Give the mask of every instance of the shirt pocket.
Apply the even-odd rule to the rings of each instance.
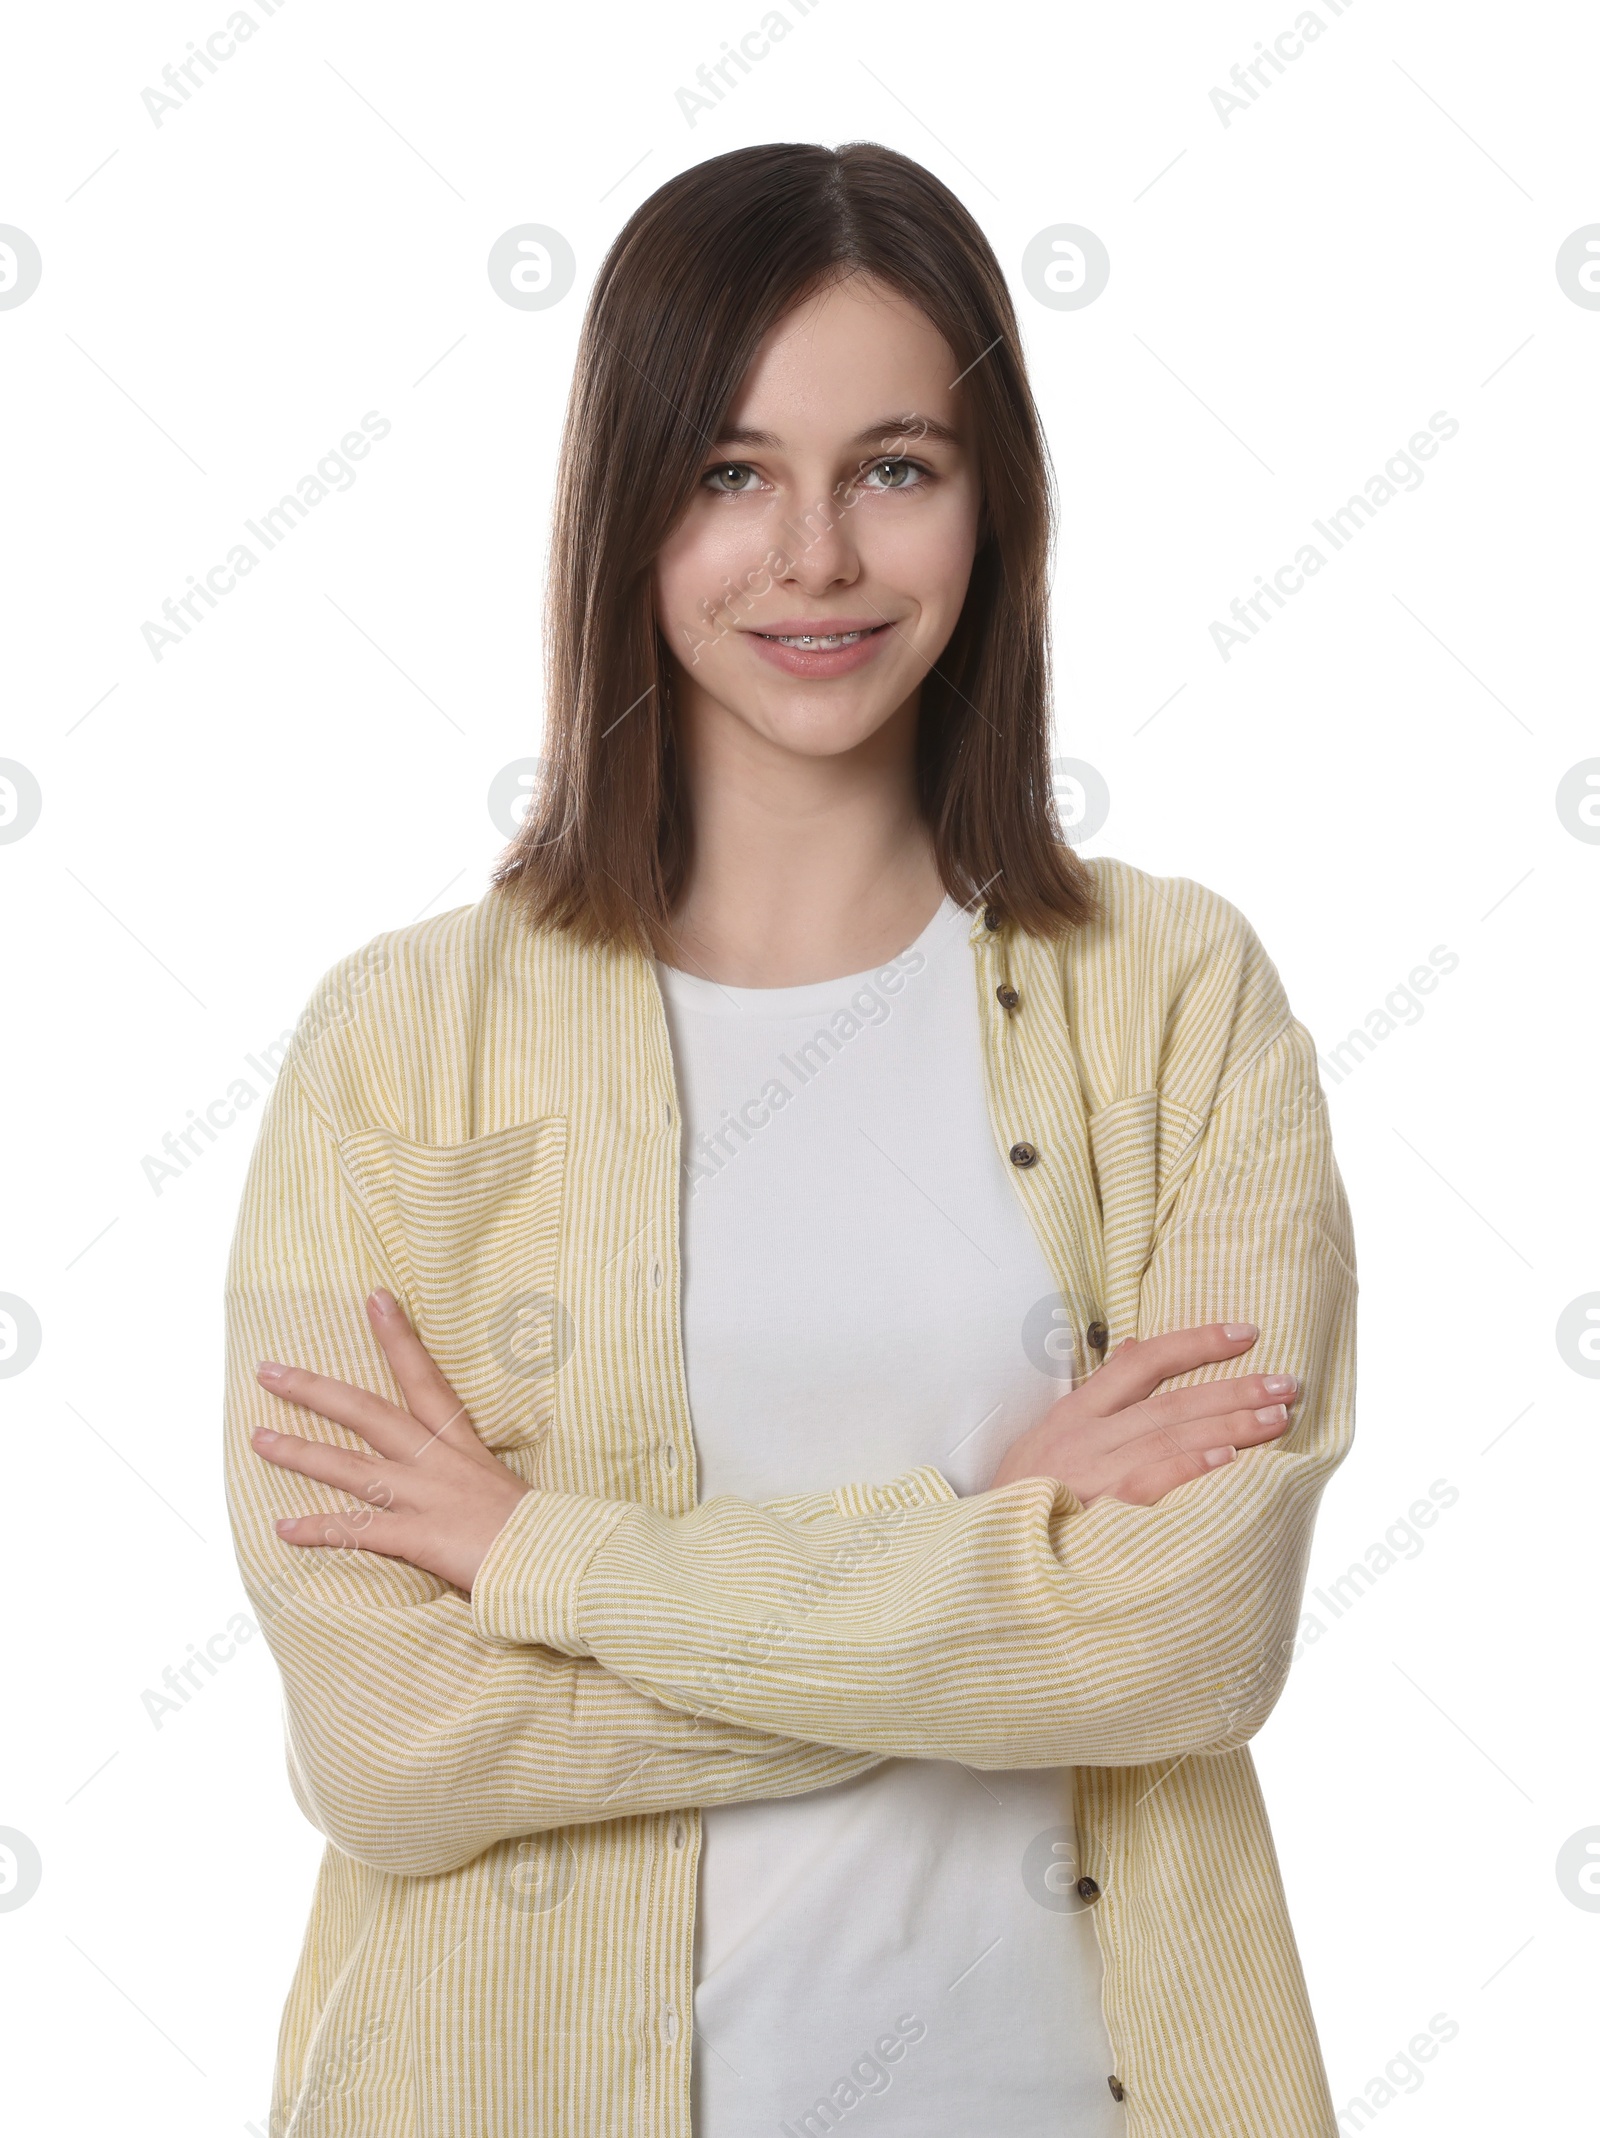
[[[378,1128],[341,1139],[340,1160],[399,1287],[402,1303],[422,1342],[465,1405],[483,1442],[496,1451],[534,1447],[554,1425],[559,1374],[574,1349],[576,1329],[557,1291],[567,1147],[567,1117],[553,1114],[454,1145],[423,1145]]]

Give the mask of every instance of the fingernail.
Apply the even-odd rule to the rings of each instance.
[[[1266,1392],[1276,1395],[1287,1394],[1298,1388],[1298,1378],[1292,1374],[1277,1374],[1263,1377],[1262,1386]]]
[[[260,1445],[274,1442],[279,1437],[275,1431],[263,1427],[255,1430],[251,1436],[253,1443]]]
[[[1287,1417],[1287,1407],[1282,1403],[1258,1409],[1255,1413],[1256,1420],[1264,1424],[1271,1424],[1285,1421]]]
[[[1205,1454],[1203,1459],[1206,1467],[1217,1467],[1233,1461],[1236,1450],[1230,1446],[1211,1448]]]
[[[1249,1323],[1228,1323],[1223,1325],[1223,1333],[1230,1339],[1255,1338],[1259,1333],[1257,1326]]]
[[[283,1378],[288,1369],[279,1363],[271,1361],[262,1361],[256,1369],[258,1379],[268,1382],[276,1382]]]
[[[391,1293],[385,1288],[377,1288],[370,1294],[369,1302],[380,1316],[387,1316],[395,1310],[396,1302]]]
[[[283,1518],[275,1521],[274,1526],[276,1532],[281,1535],[287,1533],[294,1525],[296,1518]]]

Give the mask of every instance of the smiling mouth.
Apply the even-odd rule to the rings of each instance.
[[[817,650],[830,650],[853,644],[866,636],[873,635],[888,628],[887,623],[876,626],[833,634],[807,634],[783,636],[767,633],[756,633],[770,642],[793,648]]]

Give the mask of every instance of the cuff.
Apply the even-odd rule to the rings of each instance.
[[[471,1613],[475,1631],[486,1640],[510,1644],[543,1646],[560,1653],[582,1656],[590,1652],[578,1629],[578,1598],[582,1580],[596,1552],[628,1510],[628,1503],[532,1488],[522,1496],[480,1565],[471,1593]]]

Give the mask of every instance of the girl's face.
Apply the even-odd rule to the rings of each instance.
[[[965,598],[976,545],[980,498],[970,442],[963,434],[952,353],[923,313],[880,281],[859,274],[796,306],[768,332],[741,386],[721,437],[709,444],[695,498],[655,561],[655,613],[673,656],[678,717],[693,731],[736,726],[745,738],[813,759],[834,756],[867,742],[898,714],[914,729],[918,686],[951,637]],[[782,643],[809,635],[810,646]]]

